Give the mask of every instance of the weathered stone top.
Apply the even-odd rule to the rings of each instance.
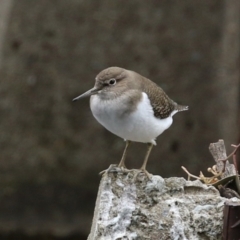
[[[221,239],[223,220],[223,207],[226,199],[219,196],[219,192],[214,187],[205,185],[199,181],[188,181],[183,178],[174,177],[165,179],[159,176],[152,176],[151,181],[143,174],[136,175],[135,171],[131,172],[109,172],[102,177],[96,204],[92,228],[88,240],[99,239],[109,240],[112,239],[207,239]]]

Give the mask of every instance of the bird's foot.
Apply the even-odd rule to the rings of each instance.
[[[103,175],[107,174],[111,172],[119,172],[120,171],[119,167],[115,164],[111,164],[108,168],[100,172],[99,175]]]
[[[132,171],[128,169],[124,166],[126,165],[119,166],[121,165],[111,164],[108,169],[104,170],[99,173],[99,175],[104,175],[110,173],[116,173],[123,172],[127,172]]]
[[[148,180],[151,180],[152,176],[147,170],[142,168],[140,169],[127,169],[124,164],[124,167],[122,164],[122,166],[114,164],[111,164],[108,169],[101,171],[99,174],[103,176],[110,173],[129,173],[133,172],[133,179],[135,179],[135,180],[141,176],[142,178],[144,175],[147,176]]]
[[[139,176],[139,175],[143,176],[143,175],[147,176],[148,180],[151,180],[152,178],[152,174],[151,174],[145,169],[134,169],[130,171],[134,171],[134,178],[135,180],[140,177]]]

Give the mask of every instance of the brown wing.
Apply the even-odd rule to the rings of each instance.
[[[147,93],[150,100],[151,104],[152,105],[155,117],[163,119],[169,117],[172,112],[172,111],[176,109],[177,104],[167,96],[167,94],[157,85],[153,82],[148,79],[144,78],[143,81],[146,82],[147,80],[148,84],[144,84],[144,92],[146,92]]]

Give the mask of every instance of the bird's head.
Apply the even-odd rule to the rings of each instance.
[[[116,67],[112,67],[105,69],[102,71],[96,76],[95,83],[94,87],[77,97],[72,100],[76,101],[82,98],[97,94],[101,97],[104,98],[109,98],[113,97],[117,95],[126,89],[129,81],[127,80],[129,75],[128,71],[122,68]]]

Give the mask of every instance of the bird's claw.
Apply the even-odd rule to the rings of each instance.
[[[148,180],[151,180],[152,178],[152,174],[151,174],[145,169],[134,169],[135,173],[134,172],[134,177],[132,177],[136,180],[138,178],[139,174],[143,174],[147,176]]]
[[[128,173],[133,172],[133,179],[136,180],[138,178],[139,174],[147,176],[148,180],[151,180],[152,176],[152,174],[151,174],[145,169],[128,169],[124,166],[120,166],[115,164],[111,164],[108,169],[106,169],[100,172],[99,174],[103,176],[110,173]]]
[[[124,172],[128,172],[132,171],[128,169],[124,166],[120,166],[115,164],[111,164],[108,169],[106,169],[100,172],[99,175],[104,175],[110,173],[114,173]]]
[[[108,168],[100,172],[99,175],[103,175],[107,174],[111,172],[119,172],[119,169],[117,165],[115,164],[111,164]]]

